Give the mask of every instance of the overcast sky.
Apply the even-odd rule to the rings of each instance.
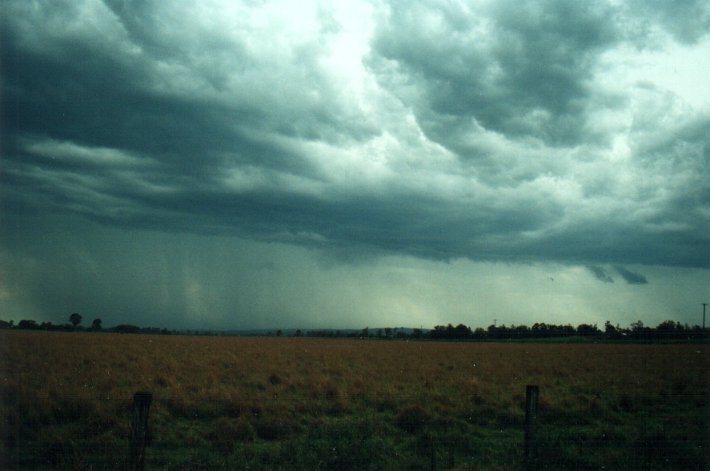
[[[4,0],[1,7],[0,318],[66,322],[71,312],[112,325],[123,323],[173,328],[328,328],[397,326],[426,327],[449,322],[469,325],[555,323],[630,323],[639,319],[653,327],[666,318],[700,325],[703,302],[710,302],[710,8],[708,0],[559,1],[260,1]]]

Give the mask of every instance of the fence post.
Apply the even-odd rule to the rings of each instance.
[[[539,389],[537,385],[527,385],[526,390],[525,430],[525,443],[524,456],[526,469],[536,469],[537,465],[536,432],[536,425],[538,401]]]
[[[149,437],[148,420],[149,410],[153,395],[149,392],[135,392],[133,399],[133,417],[131,433],[130,452],[130,461],[129,466],[131,470],[143,470],[145,463],[145,448]]]

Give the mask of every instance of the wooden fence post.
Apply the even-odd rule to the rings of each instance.
[[[536,425],[538,401],[539,389],[537,385],[526,385],[526,400],[525,423],[525,441],[524,456],[526,469],[536,469],[537,463]]]
[[[149,392],[135,392],[133,399],[133,419],[131,432],[130,453],[130,461],[129,465],[131,470],[143,470],[145,463],[145,448],[149,437],[148,420],[149,410],[153,395]]]

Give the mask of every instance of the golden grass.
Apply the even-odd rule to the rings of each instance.
[[[386,404],[426,404],[434,408],[459,408],[468,400],[493,406],[518,405],[527,384],[538,384],[549,407],[578,404],[581,397],[611,395],[646,396],[682,394],[691,397],[707,397],[710,374],[707,345],[479,344],[276,338],[198,337],[68,333],[4,332],[0,337],[2,357],[2,390],[5,401],[33,399],[39,404],[69,398],[89,402],[99,409],[129,402],[135,390],[153,391],[156,409],[174,409],[189,415],[190,410],[226,409],[237,415],[241,409],[256,407],[265,410],[288,408],[299,412],[318,411],[316,407],[337,402],[344,409],[364,400]]]
[[[4,446],[11,447],[22,440],[20,429],[75,422],[85,424],[80,433],[109,439],[128,435],[132,394],[140,389],[154,393],[151,419],[157,428],[166,427],[178,420],[212,420],[211,442],[224,445],[225,440],[282,439],[328,417],[375,414],[391,415],[407,430],[408,416],[422,417],[441,422],[463,420],[473,423],[520,424],[526,384],[539,384],[541,412],[563,417],[574,413],[610,417],[657,404],[692,402],[699,411],[707,411],[710,380],[708,345],[532,344],[454,343],[329,339],[203,337],[1,331],[0,336],[0,391]],[[185,430],[174,435],[188,446],[193,437]]]

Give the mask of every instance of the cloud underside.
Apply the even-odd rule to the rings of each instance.
[[[710,116],[708,103],[690,103],[681,95],[635,75],[624,64],[640,52],[662,55],[668,47],[707,47],[710,16],[704,2],[686,2],[694,14],[664,14],[647,2],[630,2],[622,8],[602,2],[503,2],[465,7],[446,5],[349,4],[338,8],[307,4],[297,10],[271,3],[258,6],[165,5],[161,2],[7,2],[2,21],[2,214],[76,214],[114,226],[236,236],[317,247],[345,257],[366,257],[392,253],[444,260],[459,258],[514,262],[549,261],[587,265],[597,280],[612,282],[608,264],[628,283],[645,284],[645,278],[622,267],[630,263],[710,268]]]
[[[628,284],[635,285],[640,285],[647,284],[648,282],[647,278],[641,274],[630,270],[622,266],[616,265],[614,269]],[[607,269],[603,267],[595,265],[591,265],[586,268],[593,274],[596,279],[605,283],[614,283],[614,279]]]
[[[607,270],[599,266],[594,265],[587,267],[590,272],[600,281],[607,283],[613,283],[614,281],[613,277],[609,274]]]

